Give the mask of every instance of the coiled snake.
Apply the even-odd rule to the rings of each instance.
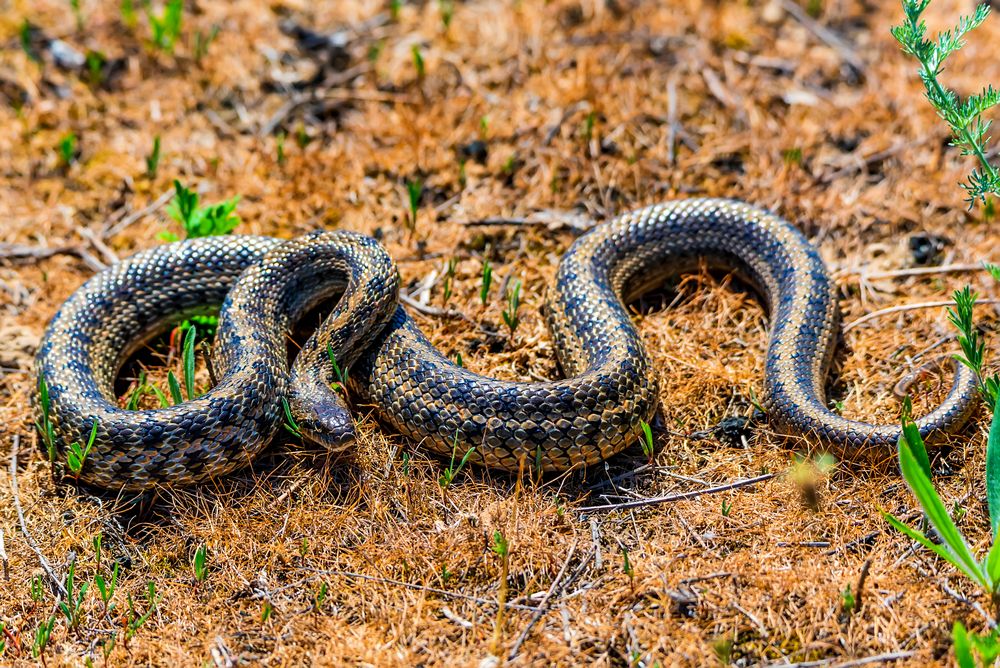
[[[637,441],[642,421],[650,422],[657,407],[657,385],[648,355],[623,305],[666,278],[700,261],[738,271],[761,292],[771,320],[764,381],[764,402],[772,425],[817,438],[841,449],[894,445],[900,428],[844,419],[826,406],[825,384],[838,330],[837,304],[831,280],[818,252],[796,228],[773,214],[736,200],[694,199],[655,205],[622,215],[580,236],[561,260],[545,313],[566,379],[528,383],[492,380],[457,366],[433,348],[397,301],[399,278],[391,258],[374,239],[348,232],[322,232],[285,242],[270,237],[222,236],[169,244],[137,254],[90,279],[69,298],[49,324],[36,359],[36,371],[48,386],[51,419],[59,445],[85,439],[97,421],[97,438],[82,470],[82,480],[105,488],[139,490],[156,486],[191,484],[247,466],[272,438],[282,419],[282,397],[306,436],[331,448],[340,448],[353,439],[353,421],[341,397],[330,388],[335,374],[327,358],[328,345],[339,364],[351,366],[352,395],[359,405],[372,405],[385,423],[443,454],[471,452],[470,461],[514,471],[525,465],[553,471],[597,463]],[[218,383],[196,399],[158,410],[125,410],[116,401],[112,387],[123,362],[167,322],[205,304],[223,303],[212,358]],[[975,375],[957,367],[954,384],[944,403],[917,422],[922,432],[953,431],[969,416],[975,394]],[[342,291],[334,311],[287,368],[286,334],[293,323],[310,308]]]

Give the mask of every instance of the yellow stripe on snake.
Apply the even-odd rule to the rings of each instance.
[[[47,386],[58,451],[73,441],[85,441],[96,421],[97,435],[80,479],[103,488],[133,490],[198,483],[248,465],[270,441],[283,420],[283,397],[306,437],[336,450],[354,440],[354,426],[348,407],[331,386],[335,379],[327,348],[341,365],[350,366],[351,394],[359,405],[372,405],[383,422],[445,456],[471,451],[470,461],[509,470],[538,466],[547,471],[596,464],[634,443],[657,409],[657,383],[650,359],[624,305],[672,275],[699,262],[735,270],[759,290],[771,319],[764,382],[764,404],[773,426],[815,438],[844,450],[895,445],[900,428],[845,419],[826,406],[825,385],[838,331],[838,310],[833,285],[818,252],[796,228],[773,214],[739,201],[691,198],[632,211],[596,227],[576,241],[562,259],[547,301],[546,316],[566,379],[508,383],[464,370],[436,351],[398,302],[399,277],[392,259],[374,239],[349,232],[320,232],[289,241],[257,236],[224,236],[173,243],[137,254],[90,279],[69,298],[49,324],[36,358],[36,370]],[[120,408],[113,385],[125,360],[169,322],[197,308],[222,303],[212,358],[218,384],[196,399],[153,411]],[[976,378],[960,366],[945,402],[917,422],[922,433],[957,430],[972,411]],[[302,313],[341,293],[334,310],[288,367],[286,334]]]

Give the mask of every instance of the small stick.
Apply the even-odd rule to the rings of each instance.
[[[622,503],[583,507],[576,509],[580,512],[593,512],[630,509],[694,498],[705,495],[718,493],[752,485],[778,477],[779,473],[770,473],[753,478],[736,481],[725,485],[673,495],[657,497]]]
[[[935,275],[943,273],[957,273],[987,271],[981,262],[980,264],[953,264],[928,267],[918,267],[870,273],[859,271],[851,272],[847,275],[857,276],[863,280],[878,280],[894,278],[929,275]]]
[[[780,0],[781,7],[811,33],[836,51],[842,59],[853,67],[860,73],[865,73],[865,64],[857,55],[850,44],[830,30],[819,23],[811,17],[800,7],[790,0]]]
[[[398,299],[407,306],[427,315],[436,316],[442,316],[452,318],[461,318],[464,316],[460,312],[449,309],[447,310],[423,304],[413,299],[407,295],[401,292]]]
[[[11,488],[15,506],[22,532],[29,546],[35,553],[45,573],[49,580],[52,591],[63,598],[67,597],[67,592],[61,581],[56,575],[52,567],[30,534],[20,502],[17,481],[17,458],[20,440],[20,435],[14,435],[11,451],[10,464]]]
[[[146,215],[153,213],[166,204],[174,196],[174,190],[172,187],[147,206],[132,213],[125,217],[119,222],[113,226],[104,230],[101,236],[106,239],[114,236],[122,231]]]
[[[895,313],[932,308],[949,307],[954,305],[954,301],[945,301],[923,302],[911,304],[905,304],[878,310],[867,314],[845,325],[842,329],[844,333],[864,323],[876,318]],[[975,302],[978,304],[1000,304],[1000,299],[988,299]]]
[[[864,588],[872,562],[872,558],[867,558],[861,569],[856,586],[855,601],[855,612],[861,612],[863,605],[863,596]]]
[[[906,659],[911,657],[916,653],[912,651],[901,651],[870,656],[839,663],[835,663],[836,659],[825,659],[787,664],[779,664],[784,666],[784,668],[815,668],[823,666],[828,666],[831,668],[853,668],[864,665],[877,664]]]
[[[2,562],[3,571],[5,580],[10,581],[8,557],[5,548],[4,537],[4,533],[3,529],[0,529],[0,562]]]
[[[552,583],[540,602],[536,611],[517,639],[508,655],[507,661],[513,661],[517,655],[522,645],[527,638],[530,632],[534,626],[548,610],[549,603],[553,596],[559,594],[563,588],[562,581],[568,566],[574,555],[576,550],[578,541],[575,541],[571,547],[565,560],[560,570],[557,574]]]
[[[77,231],[79,235],[88,241],[99,254],[103,257],[103,261],[107,264],[116,264],[121,260],[117,255],[98,235],[88,228],[84,227],[79,227]]]

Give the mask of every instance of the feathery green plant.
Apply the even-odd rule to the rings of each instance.
[[[983,113],[1000,103],[1000,91],[989,85],[978,94],[971,95],[964,100],[955,92],[942,85],[939,79],[947,58],[965,45],[964,36],[985,21],[990,11],[989,3],[978,3],[972,15],[960,17],[955,28],[940,33],[935,39],[926,39],[926,25],[921,16],[932,0],[902,0],[904,15],[903,23],[891,29],[891,33],[900,44],[904,52],[916,58],[920,62],[919,75],[925,87],[926,97],[953,132],[952,145],[962,149],[962,155],[976,157],[981,167],[971,171],[967,182],[962,184],[968,195],[967,200],[971,208],[978,199],[985,203],[989,194],[1000,194],[1000,171],[988,158],[987,146],[992,138],[986,135],[992,122],[983,118]]]

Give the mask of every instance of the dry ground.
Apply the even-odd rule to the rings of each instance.
[[[386,1],[188,0],[175,56],[152,49],[147,17],[125,26],[116,1],[82,0],[82,31],[65,1],[0,1],[0,400],[0,523],[10,564],[0,583],[0,615],[8,643],[0,662],[29,663],[36,627],[54,613],[52,593],[33,602],[30,581],[41,569],[17,522],[8,463],[18,434],[17,480],[28,529],[60,575],[75,554],[78,580],[122,564],[116,611],[106,616],[92,585],[76,632],[59,616],[44,656],[49,664],[103,663],[102,647],[115,637],[107,664],[202,665],[259,664],[482,665],[493,653],[514,664],[672,665],[830,663],[888,654],[914,666],[948,662],[952,621],[983,629],[984,620],[961,594],[975,595],[954,572],[885,527],[879,508],[913,517],[914,500],[900,481],[891,453],[843,458],[828,472],[794,462],[820,453],[819,443],[779,439],[762,427],[744,444],[663,434],[652,467],[635,451],[589,471],[536,481],[469,468],[446,490],[437,481],[446,463],[366,420],[354,462],[334,462],[285,439],[249,470],[194,490],[165,491],[134,503],[54,480],[33,435],[28,405],[32,356],[48,317],[98,265],[158,243],[158,232],[177,229],[161,208],[174,177],[200,189],[209,202],[240,194],[241,231],[290,236],[325,226],[377,233],[398,261],[408,291],[440,308],[445,262],[458,258],[454,307],[470,321],[422,315],[419,322],[437,345],[478,371],[524,380],[556,374],[554,351],[538,311],[560,255],[579,232],[570,214],[599,219],[644,203],[697,194],[743,198],[778,211],[810,234],[839,278],[847,323],[883,307],[943,299],[967,281],[994,295],[981,272],[878,276],[914,265],[909,239],[927,233],[949,239],[936,263],[975,263],[994,256],[997,234],[980,207],[968,212],[957,184],[971,165],[946,145],[946,131],[921,96],[913,68],[887,34],[899,7],[891,1],[817,0],[798,10],[791,0],[638,2],[634,0],[455,2],[449,28],[441,19],[452,3],[404,2],[394,18]],[[753,298],[721,276],[695,275],[648,304],[638,322],[661,371],[664,415],[677,434],[709,429],[725,417],[749,415],[754,390],[760,391],[767,318]],[[895,421],[894,383],[937,353],[955,348],[942,308],[886,315],[852,329],[836,395],[846,415]],[[945,498],[967,509],[960,523],[981,551],[989,539],[983,482],[983,416],[933,455]],[[946,75],[965,92],[1000,78],[1000,18],[993,17]],[[582,513],[577,507],[704,489],[766,473],[782,474],[755,486],[626,512]],[[108,56],[99,78],[55,66],[47,37]],[[522,324],[511,339],[501,322],[503,284],[515,276],[524,280]],[[150,581],[159,597],[154,613],[128,640],[124,631],[129,594],[142,614]],[[843,617],[840,594],[868,562],[861,613]],[[933,28],[971,10],[972,1],[934,0]],[[407,231],[406,181],[425,183],[415,229]],[[479,271],[488,257],[498,276],[487,307],[478,305]],[[199,545],[207,546],[208,579],[196,586],[190,561]],[[71,131],[80,139],[72,165],[61,165],[57,144]],[[144,159],[159,134],[163,153],[156,177],[146,176]],[[923,410],[943,396],[939,381],[927,382],[916,404]],[[337,38],[306,49],[292,25]],[[509,569],[489,547],[496,530],[510,541]],[[220,33],[198,63],[193,42],[214,26]],[[527,217],[529,225],[466,225],[490,217]],[[29,59],[19,37],[24,19],[37,29],[28,41],[41,62]],[[104,563],[97,565],[90,541],[103,535]],[[498,615],[502,584],[510,604]]]

